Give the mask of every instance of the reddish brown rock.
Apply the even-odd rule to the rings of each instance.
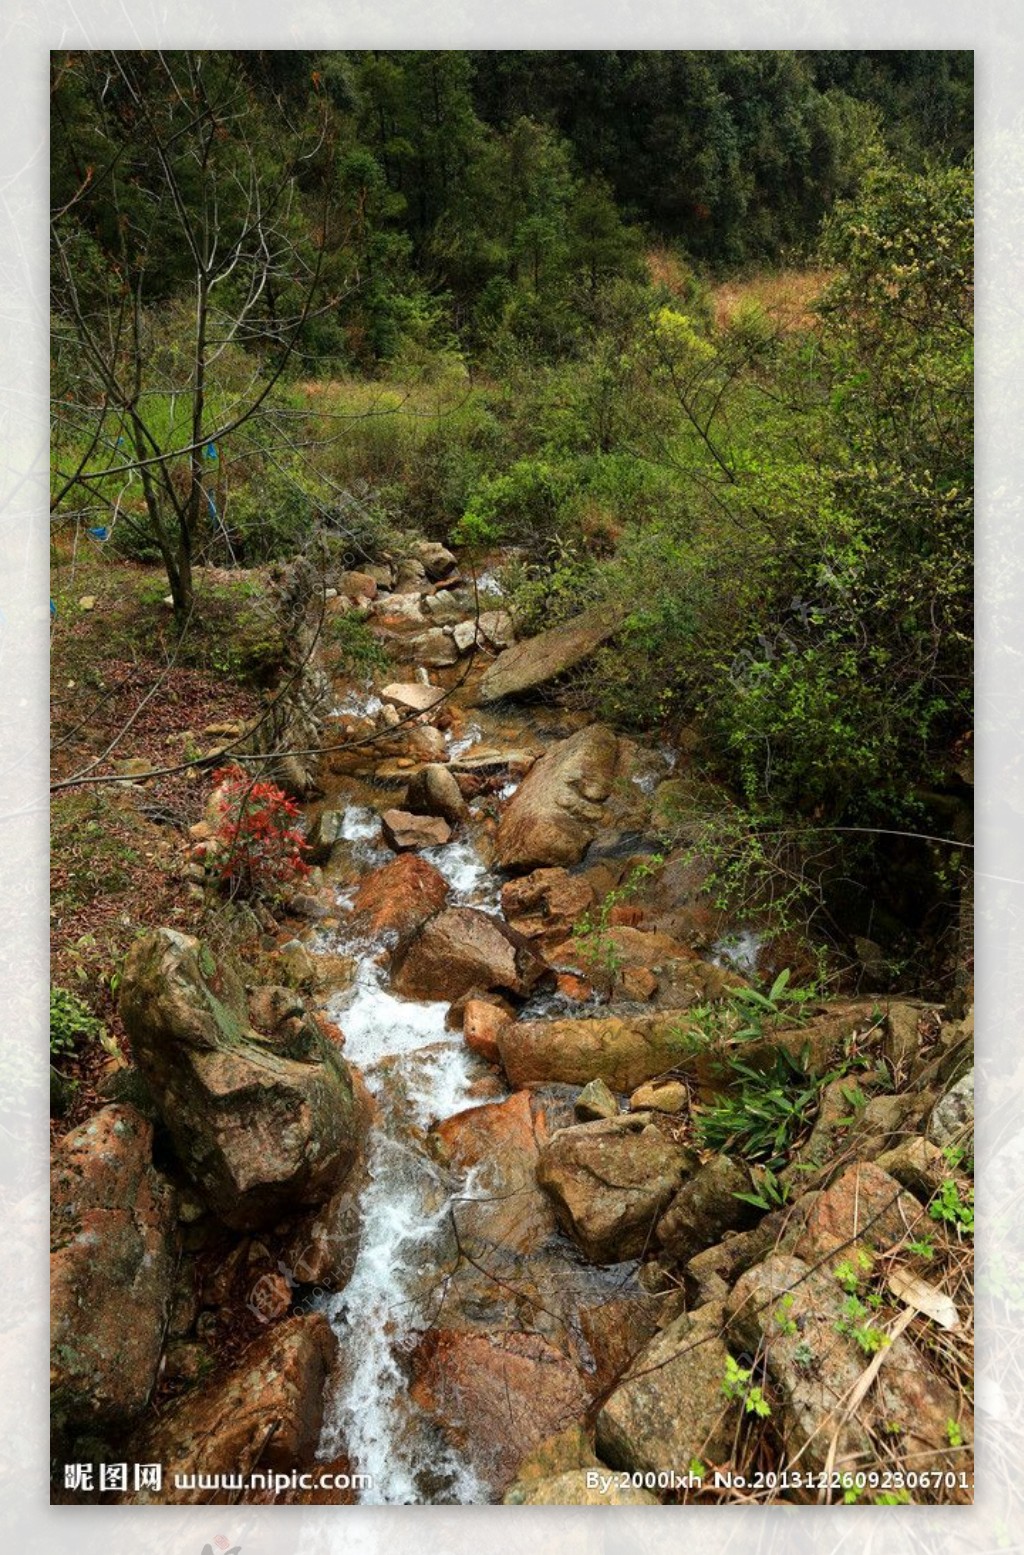
[[[499,1006],[484,1000],[470,998],[465,1004],[463,1024],[463,1035],[469,1048],[495,1065],[500,1063],[500,1050],[498,1044],[498,1034],[509,1018],[508,1014]]]
[[[161,1492],[131,1492],[123,1499],[133,1504],[220,1504],[236,1498],[233,1491],[175,1487],[175,1475],[248,1474],[255,1466],[271,1472],[305,1468],[313,1463],[322,1423],[325,1385],[338,1345],[326,1319],[319,1313],[297,1315],[273,1326],[247,1349],[242,1359],[227,1372],[169,1407],[133,1440],[131,1455],[137,1462],[160,1462],[165,1467]]]
[[[454,827],[467,817],[468,808],[455,777],[444,764],[432,763],[423,768],[410,780],[405,799],[406,810],[414,814],[440,817]]]
[[[439,1423],[444,1434],[467,1455],[479,1475],[500,1495],[511,1482],[522,1459],[549,1436],[582,1419],[590,1396],[579,1373],[566,1356],[536,1333],[497,1334],[434,1330],[424,1336],[413,1358],[415,1380],[410,1391],[415,1401]]]
[[[383,813],[381,818],[384,840],[397,853],[447,844],[451,835],[451,830],[447,822],[439,817],[418,815],[396,809],[389,809]]]
[[[349,571],[341,574],[337,583],[339,594],[351,599],[375,600],[378,592],[378,586],[376,580],[368,574],[356,571]]]
[[[527,942],[496,917],[470,908],[452,908],[437,915],[398,946],[391,969],[395,991],[409,998],[455,1000],[473,991],[499,990],[522,999],[541,981],[551,977],[550,970]]]
[[[175,1193],[151,1165],[153,1126],[129,1105],[109,1105],[63,1138],[54,1153],[51,1183],[51,1369],[52,1405],[56,1422],[123,1424],[144,1409],[153,1385],[170,1304],[175,1258]]]
[[[582,877],[569,875],[563,868],[537,869],[526,876],[509,881],[503,886],[501,896],[502,911],[507,921],[527,938],[538,940],[542,944],[558,944],[566,938],[583,915],[594,906],[595,896],[592,886]]]
[[[802,1235],[795,1248],[795,1255],[812,1264],[829,1258],[830,1254],[846,1259],[855,1258],[858,1246],[885,1252],[906,1238],[920,1235],[922,1227],[929,1224],[925,1209],[899,1182],[872,1162],[860,1162],[850,1167],[828,1188],[817,1195]]]
[[[390,930],[408,934],[444,907],[448,893],[447,881],[431,863],[412,852],[406,852],[364,877],[352,905],[352,916],[364,921],[368,931],[375,935]]]
[[[435,1148],[443,1160],[467,1171],[475,1168],[472,1191],[453,1208],[461,1247],[529,1254],[540,1248],[555,1232],[555,1220],[551,1203],[538,1186],[536,1174],[539,1151],[548,1139],[545,1115],[525,1090],[502,1101],[467,1109],[442,1123],[434,1131]]]
[[[513,1086],[551,1082],[584,1085],[593,1079],[602,1078],[613,1091],[629,1094],[642,1083],[675,1067],[687,1054],[687,1029],[684,1021],[676,1014],[653,1015],[644,1013],[626,1018],[612,1016],[584,1019],[517,1021],[504,1026],[498,1036],[502,1064]]]

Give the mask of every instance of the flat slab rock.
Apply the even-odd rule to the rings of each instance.
[[[478,703],[486,704],[547,683],[589,656],[619,628],[622,616],[602,607],[585,613],[570,622],[553,628],[505,650],[484,675],[477,693]]]
[[[440,688],[413,682],[411,683],[394,683],[387,686],[381,691],[381,699],[385,704],[393,706],[402,711],[426,712],[436,706],[445,697],[445,692]]]

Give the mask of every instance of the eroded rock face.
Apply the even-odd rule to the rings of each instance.
[[[692,1154],[673,1144],[651,1121],[651,1114],[629,1114],[560,1130],[541,1151],[536,1180],[551,1196],[560,1225],[578,1244],[589,1262],[614,1263],[637,1257],[656,1246],[655,1228],[659,1217],[696,1162]]]
[[[165,1466],[161,1492],[134,1492],[123,1498],[133,1504],[207,1504],[212,1498],[209,1488],[175,1488],[174,1475],[247,1474],[254,1468],[283,1472],[312,1465],[322,1425],[325,1385],[338,1345],[327,1321],[319,1312],[294,1316],[273,1326],[251,1345],[240,1362],[225,1374],[174,1403],[131,1444],[136,1462],[160,1462]],[[234,1493],[227,1489],[213,1496],[214,1501],[232,1499]]]
[[[109,1105],[64,1137],[55,1151],[51,1177],[51,1377],[53,1414],[58,1427],[66,1420],[120,1426],[143,1411],[155,1380],[170,1303],[176,1256],[175,1232],[176,1196],[170,1184],[151,1166],[153,1126],[129,1105]]]
[[[500,867],[515,871],[530,870],[545,866],[565,866],[579,862],[601,824],[603,804],[610,792],[616,769],[618,738],[603,725],[593,725],[556,744],[534,765],[512,799],[500,823],[496,839],[496,855]]]
[[[487,672],[478,691],[478,701],[485,704],[547,683],[590,656],[618,627],[621,618],[606,607],[579,615],[574,621],[550,629],[503,652]]]
[[[183,1166],[205,1202],[224,1223],[238,1230],[270,1225],[291,1209],[321,1203],[342,1183],[358,1154],[360,1125],[351,1076],[338,1048],[326,1037],[314,1019],[308,1017],[299,1034],[290,1029],[285,1051],[273,1035],[262,1036],[250,1028],[244,992],[225,965],[218,966],[197,939],[162,928],[139,940],[126,959],[119,1006],[138,1062]]]
[[[465,1172],[476,1167],[473,1191],[453,1209],[460,1245],[490,1257],[493,1249],[525,1255],[535,1251],[555,1232],[555,1220],[550,1200],[537,1185],[536,1169],[540,1148],[548,1141],[544,1112],[534,1106],[530,1092],[520,1091],[504,1101],[467,1109],[439,1124],[433,1134],[441,1158]]]
[[[394,991],[408,998],[454,1001],[474,991],[500,990],[522,999],[543,979],[551,976],[550,970],[526,941],[493,916],[470,908],[451,908],[432,918],[414,935],[399,945],[391,968]]]
[[[365,876],[353,900],[352,915],[364,922],[369,932],[375,935],[391,929],[407,934],[444,907],[448,893],[447,881],[433,865],[413,852],[406,852]]]

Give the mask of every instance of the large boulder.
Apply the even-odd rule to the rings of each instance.
[[[452,1207],[461,1249],[471,1248],[474,1256],[491,1258],[495,1249],[522,1254],[534,1253],[556,1229],[551,1202],[538,1186],[536,1172],[539,1151],[548,1138],[545,1117],[528,1092],[520,1090],[506,1100],[465,1110],[438,1124],[431,1139],[439,1158],[463,1172],[474,1171],[473,1189]]]
[[[410,780],[405,799],[405,810],[414,814],[441,818],[454,827],[468,815],[468,807],[454,776],[444,764],[432,763],[422,768]]]
[[[596,1420],[596,1447],[603,1461],[617,1469],[638,1473],[686,1473],[691,1460],[729,1464],[739,1410],[722,1396],[722,1384],[728,1352],[722,1336],[722,1304],[711,1304],[679,1317],[638,1354],[625,1378],[606,1401]]]
[[[455,1001],[475,991],[499,990],[524,999],[540,981],[553,975],[528,942],[495,917],[472,908],[460,907],[447,910],[430,919],[418,932],[399,943],[392,965],[392,981],[396,992],[408,998]]]
[[[405,852],[365,876],[352,902],[352,915],[374,935],[391,929],[407,934],[443,908],[448,894],[447,881],[431,863],[413,852]]]
[[[956,1422],[965,1445],[971,1438],[970,1414],[950,1385],[933,1373],[921,1351],[904,1334],[882,1344],[877,1381],[854,1407],[850,1398],[865,1375],[866,1355],[853,1330],[873,1326],[888,1340],[885,1319],[861,1304],[862,1316],[850,1313],[850,1299],[828,1268],[779,1253],[741,1275],[726,1303],[729,1337],[736,1348],[765,1357],[775,1421],[785,1443],[785,1459],[817,1474],[830,1467],[839,1474],[871,1468],[877,1462],[875,1442],[885,1438],[893,1469],[972,1472],[965,1450],[951,1447],[948,1422]],[[955,1487],[936,1498],[962,1501],[970,1492]],[[925,1488],[921,1499],[937,1499]]]
[[[361,1125],[350,1073],[337,1047],[310,1016],[299,1033],[289,1025],[286,1045],[250,1028],[245,993],[229,968],[196,939],[166,928],[154,931],[135,944],[126,961],[121,988],[120,1009],[135,1055],[186,1172],[211,1209],[225,1224],[240,1230],[270,1225],[291,1209],[323,1202],[342,1182],[357,1157]]]
[[[51,1180],[51,1386],[54,1421],[119,1427],[143,1410],[153,1387],[169,1310],[175,1265],[176,1195],[151,1164],[153,1127],[130,1105],[109,1105],[64,1137],[55,1149]]]
[[[312,1468],[322,1425],[325,1387],[338,1344],[325,1317],[317,1312],[293,1316],[267,1329],[227,1373],[167,1407],[131,1444],[135,1461],[162,1463],[164,1472],[162,1490],[130,1492],[124,1499],[134,1504],[203,1504],[234,1499],[227,1488],[212,1496],[209,1488],[195,1486],[196,1475],[247,1475],[254,1469],[281,1473]],[[175,1485],[177,1475],[193,1481],[192,1485]]]
[[[611,1016],[588,1019],[538,1020],[507,1023],[497,1034],[501,1062],[512,1086],[552,1082],[582,1086],[601,1078],[613,1091],[629,1094],[644,1081],[664,1073],[687,1058],[687,1028],[679,1016],[668,1013],[661,1015]]]
[[[615,733],[601,725],[593,725],[554,745],[531,769],[503,814],[496,838],[496,859],[502,868],[517,871],[578,863],[596,834],[602,818],[602,805],[610,793],[616,767],[618,744]]]
[[[382,702],[397,709],[401,714],[416,713],[424,713],[434,708],[443,701],[446,695],[444,690],[435,686],[425,685],[418,682],[409,683],[391,683],[380,692]]]
[[[656,1245],[655,1227],[660,1216],[696,1163],[695,1156],[671,1142],[652,1122],[650,1114],[629,1114],[559,1130],[540,1153],[536,1180],[550,1194],[561,1227],[574,1238],[591,1263],[615,1263],[638,1257]]]
[[[477,692],[478,701],[484,704],[537,687],[551,681],[588,657],[617,630],[622,617],[605,607],[600,607],[505,650],[487,671]]]
[[[546,1438],[583,1418],[589,1402],[589,1393],[578,1371],[564,1353],[537,1333],[484,1333],[435,1328],[424,1335],[413,1357],[414,1382],[410,1391],[415,1402],[436,1420],[445,1436],[466,1454],[478,1474],[500,1495],[511,1483],[523,1458]]]

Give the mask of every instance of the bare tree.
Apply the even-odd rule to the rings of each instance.
[[[51,509],[113,516],[153,543],[163,560],[179,625],[183,627],[193,608],[193,567],[202,539],[217,516],[210,473],[225,441],[269,411],[271,397],[321,296],[329,211],[329,123],[326,115],[296,127],[278,110],[275,136],[268,136],[266,107],[258,107],[236,59],[226,54],[110,52],[57,58],[54,79],[53,151],[72,191],[52,213],[55,479]],[[169,342],[166,325],[169,312],[182,322]],[[142,503],[124,506],[125,493],[141,488]],[[84,164],[83,145],[99,156]]]

